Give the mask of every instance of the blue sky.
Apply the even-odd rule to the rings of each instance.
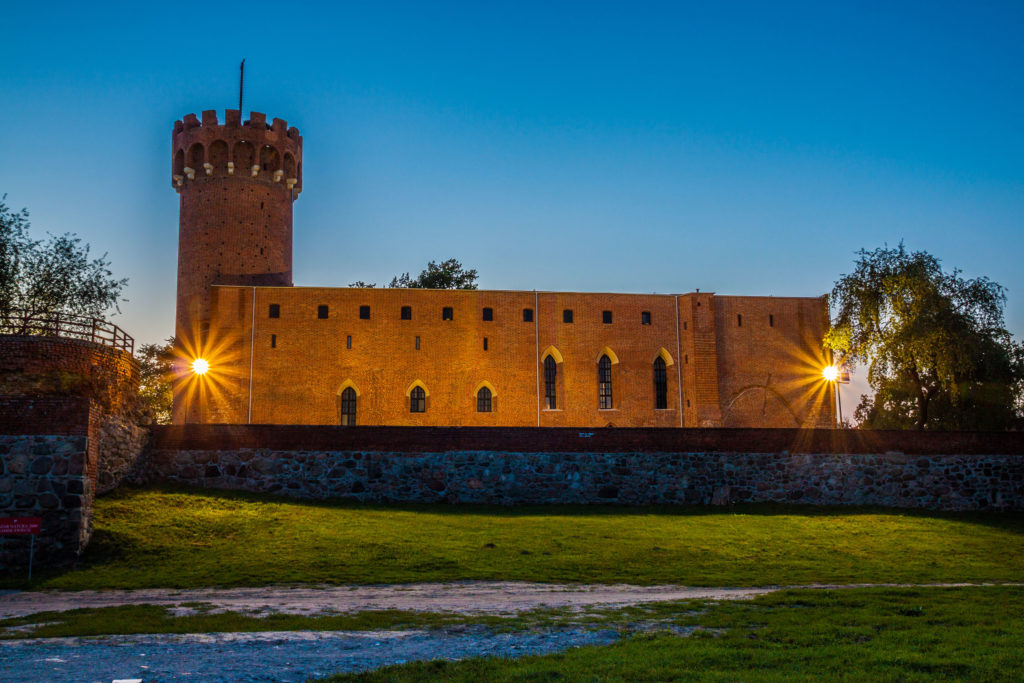
[[[174,120],[189,112],[237,106],[237,62],[246,57],[246,108],[286,119],[304,134],[304,191],[295,208],[295,284],[342,286],[358,279],[383,283],[401,271],[418,272],[428,260],[455,257],[480,271],[483,288],[656,292],[713,291],[724,294],[819,295],[850,269],[856,249],[899,243],[928,251],[970,276],[987,275],[1008,288],[1007,321],[1018,338],[1024,335],[1024,268],[1020,268],[1024,199],[1024,7],[1022,3],[511,3],[246,3],[6,4],[0,55],[0,127],[5,159],[0,166],[0,191],[12,207],[28,206],[36,233],[74,231],[109,258],[130,284],[118,323],[142,342],[172,334],[178,197],[170,187],[170,133]]]

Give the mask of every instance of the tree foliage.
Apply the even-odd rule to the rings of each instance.
[[[49,235],[45,241],[32,239],[29,234],[28,211],[13,211],[5,204],[5,194],[0,200],[0,317],[7,318],[15,310],[30,318],[43,318],[55,313],[67,313],[101,318],[111,308],[116,309],[127,280],[113,278],[106,255],[90,259],[90,247],[73,234]]]
[[[176,339],[172,337],[165,340],[164,344],[143,344],[136,351],[135,356],[140,368],[140,377],[139,398],[152,415],[154,423],[167,424],[171,423],[173,397],[172,380],[175,375],[174,367]]]
[[[907,252],[902,243],[898,247],[861,250],[853,272],[839,278],[829,298],[835,316],[825,344],[838,353],[844,362],[868,365],[868,381],[876,394],[862,397],[856,415],[862,426],[873,428],[962,429],[1011,429],[1020,418],[1020,403],[1024,381],[1024,347],[1014,343],[1003,323],[1004,289],[986,277],[964,279],[958,270],[943,272],[939,260],[926,252]]]
[[[456,289],[477,289],[478,274],[476,269],[464,269],[461,263],[456,259],[452,258],[438,264],[434,261],[430,261],[427,266],[415,279],[407,272],[393,278],[387,287],[394,288]],[[367,283],[362,280],[350,283],[349,287],[364,287],[371,288],[375,287],[375,283]]]

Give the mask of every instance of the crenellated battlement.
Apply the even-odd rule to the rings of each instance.
[[[225,121],[220,123],[215,110],[202,111],[201,119],[194,114],[189,114],[174,124],[172,135],[172,184],[179,192],[190,183],[200,182],[208,178],[227,177],[250,178],[259,182],[278,184],[297,198],[302,188],[302,138],[297,128],[288,126],[286,120],[275,118],[268,124],[264,113],[251,112],[248,120],[242,122],[241,111],[228,109],[225,113]]]

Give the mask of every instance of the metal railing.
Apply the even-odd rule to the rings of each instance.
[[[35,313],[23,310],[12,310],[6,314],[0,313],[0,334],[40,336],[55,336],[82,340],[126,351],[131,355],[134,351],[134,339],[119,327],[107,321],[90,317],[64,313],[45,312]]]

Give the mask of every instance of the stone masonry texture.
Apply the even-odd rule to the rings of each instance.
[[[138,366],[127,352],[77,340],[54,337],[0,336],[0,517],[39,516],[44,526],[36,541],[37,558],[42,566],[73,562],[83,550],[92,533],[92,505],[94,495],[114,489],[135,466],[148,438],[148,429],[139,425]],[[0,569],[27,565],[30,539],[27,535],[0,537]]]
[[[324,449],[330,436],[325,427],[309,433],[305,440],[293,429],[273,439],[271,427],[256,430],[272,447],[225,447],[225,442],[246,443],[245,428],[203,429],[158,428],[151,450],[135,475],[135,481],[271,493],[314,499],[345,499],[369,502],[432,502],[500,504],[595,503],[639,505],[660,504],[724,504],[754,502],[783,502],[822,505],[873,505],[940,510],[1024,510],[1024,450],[1017,435],[970,435],[947,442],[969,452],[978,447],[991,453],[943,453],[941,435],[930,435],[912,452],[856,452],[872,442],[834,441],[845,437],[823,432],[801,436],[797,430],[699,430],[676,444],[705,442],[709,450],[657,450],[671,444],[658,430],[506,430],[510,445],[546,440],[553,446],[575,439],[574,448],[535,450],[481,448],[486,440],[501,441],[501,430],[405,430],[367,428],[361,436],[336,427],[338,446]],[[722,450],[738,437],[756,447],[760,435],[762,445],[793,443],[794,450]],[[912,440],[889,432],[874,438],[898,443]],[[352,448],[362,441],[368,445],[392,441],[397,447]],[[289,438],[296,444],[291,448],[280,447]],[[636,448],[628,448],[631,434]]]

